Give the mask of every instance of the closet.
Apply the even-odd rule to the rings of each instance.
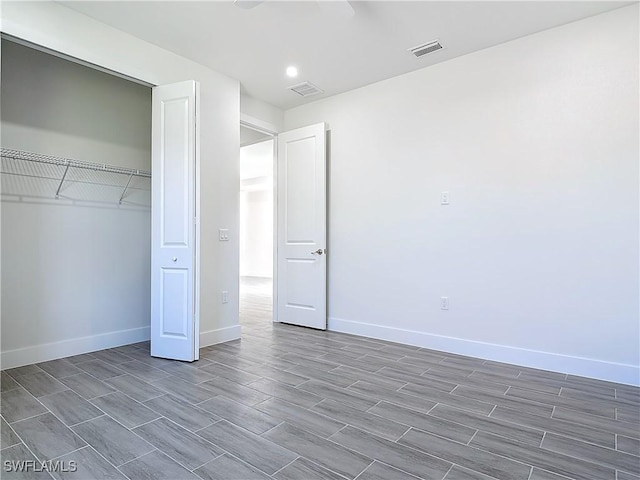
[[[151,268],[151,88],[3,39],[2,43],[1,114],[1,267],[2,368],[149,339]]]

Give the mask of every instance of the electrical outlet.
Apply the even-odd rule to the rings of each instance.
[[[222,291],[221,294],[221,303],[225,304],[229,302],[229,295],[228,291]]]
[[[449,192],[447,191],[443,191],[445,192],[441,192],[441,205],[449,205]]]
[[[229,230],[227,229],[219,229],[219,241],[229,241]]]
[[[449,308],[449,298],[447,297],[441,297],[440,300],[440,304],[441,310],[448,310]]]

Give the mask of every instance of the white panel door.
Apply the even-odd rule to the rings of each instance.
[[[277,168],[277,321],[325,330],[327,325],[326,304],[326,125],[322,123],[278,134]]]
[[[199,352],[199,324],[195,310],[196,274],[196,232],[195,227],[196,209],[197,113],[199,84],[193,80],[174,84],[154,87],[152,102],[152,225],[151,356],[188,361],[198,360]]]

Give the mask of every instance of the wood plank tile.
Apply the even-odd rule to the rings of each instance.
[[[184,381],[172,375],[172,376],[164,378],[151,382],[152,385],[163,390],[168,393],[184,400],[192,404],[200,403],[216,396],[216,393],[207,388]]]
[[[15,377],[15,380],[20,384],[35,397],[38,397],[62,391],[68,389],[68,387],[57,380],[46,372],[41,372],[30,374]]]
[[[41,397],[38,400],[63,422],[68,426],[74,425],[103,415],[104,413],[72,390],[68,390]]]
[[[15,470],[22,468],[23,462],[39,462],[22,442],[18,444],[0,451],[0,462],[3,466],[7,465]],[[9,473],[3,473],[3,478],[31,480],[51,480],[51,476],[45,471],[40,471],[20,472],[16,471]]]
[[[493,415],[488,417],[480,414],[451,407],[443,404],[439,404],[434,409],[430,411],[430,415],[445,419],[454,422],[458,422],[470,427],[481,430],[532,445],[539,446],[544,434],[543,429],[537,429],[513,423],[493,417]]]
[[[315,380],[330,384],[335,386],[344,388],[356,382],[357,378],[349,374],[337,375],[334,373],[334,369],[328,370],[315,368],[304,365],[295,365],[286,371]],[[336,367],[337,368],[341,368],[344,366]],[[301,384],[297,384],[298,388]]]
[[[565,475],[574,480],[615,480],[615,470],[589,462],[565,455],[518,442],[481,431],[471,440],[470,445],[529,465],[561,475]]]
[[[0,412],[7,422],[11,423],[47,412],[46,408],[28,392],[22,388],[17,388],[0,393]]]
[[[62,471],[52,472],[52,476],[57,479],[62,480],[96,479],[107,480],[127,480],[127,478],[121,473],[110,463],[100,455],[90,446],[85,447],[65,455],[56,460],[60,462],[68,469],[71,461],[75,462],[76,467],[76,471]]]
[[[500,406],[503,406],[543,416],[550,417],[553,410],[553,406],[531,401],[526,398],[521,398],[505,395],[498,395],[479,389],[460,385],[452,392],[455,395]],[[456,408],[457,405],[450,404]],[[486,412],[487,416],[491,412]]]
[[[271,398],[271,396],[258,390],[253,388],[249,385],[243,385],[227,379],[225,378],[216,378],[216,379],[202,383],[200,386],[213,393],[213,396],[220,395],[248,406],[252,406]]]
[[[3,370],[0,374],[0,392],[2,392],[17,388],[20,388],[20,385],[9,375]]]
[[[120,467],[120,469],[129,479],[144,480],[200,480],[197,476],[183,467],[166,455],[156,450],[132,461]]]
[[[552,433],[547,433],[542,443],[541,448],[550,450],[577,458],[607,466],[613,469],[621,470],[636,475],[640,475],[640,458],[634,455],[629,454],[609,448],[602,447],[562,436]]]
[[[415,385],[409,384],[398,391],[404,393],[422,398],[427,399],[435,403],[441,403],[463,409],[469,410],[488,415],[494,409],[493,395],[487,392],[478,390],[482,395],[467,395],[463,396],[459,395],[460,389],[469,388],[459,386],[451,393],[442,392]]]
[[[456,383],[448,382],[430,377],[427,377],[415,374],[407,373],[396,368],[385,367],[380,369],[376,372],[377,374],[385,377],[428,388],[436,389],[448,393],[450,393],[457,385]]]
[[[140,402],[144,402],[151,399],[165,394],[165,392],[138,378],[128,374],[118,376],[104,380],[104,383],[115,389]]]
[[[421,478],[443,478],[451,467],[451,463],[431,455],[400,444],[386,440],[353,427],[347,426],[342,430],[330,437],[332,441],[363,454]]]
[[[511,480],[528,480],[531,470],[530,466],[500,456],[480,449],[465,445],[412,428],[397,442],[399,443],[435,456],[455,464],[483,474],[497,478],[507,478]]]
[[[38,368],[39,367],[50,375],[55,378],[60,378],[77,374],[82,373],[82,370],[79,369],[66,359],[59,359],[57,360],[50,361],[37,364]]]
[[[96,357],[88,353],[84,354],[81,354],[68,357],[65,358],[65,360],[75,365],[79,363],[81,363],[89,361],[96,360]]]
[[[197,435],[164,418],[161,418],[133,429],[133,432],[186,468],[192,470],[203,465],[226,452]]]
[[[300,457],[296,460],[281,470],[276,473],[273,477],[279,480],[344,480],[344,477],[313,462],[305,458]]]
[[[530,480],[572,480],[567,477],[559,475],[546,471],[534,468],[531,475]]]
[[[44,371],[36,365],[34,364],[32,365],[28,365],[4,370],[5,373],[9,375],[15,379],[19,376],[38,373],[42,373]]]
[[[134,360],[134,361],[123,363],[118,365],[118,368],[131,375],[133,375],[147,382],[152,382],[170,376],[170,374],[164,371],[141,362]]]
[[[244,370],[256,375],[291,386],[296,386],[310,379],[306,376],[300,375],[267,365],[255,365],[250,368],[245,368]]]
[[[348,448],[343,447],[333,442],[291,425],[284,423],[266,433],[263,437],[320,465],[350,479],[354,478],[373,462],[373,460]]]
[[[373,398],[376,404],[378,400],[383,400],[423,412],[427,412],[436,405],[437,402],[427,398],[407,394],[401,391],[397,391],[375,385],[368,382],[359,381],[346,389],[367,398]],[[362,410],[366,410],[374,405],[370,405]]]
[[[491,373],[478,371],[474,371],[469,377],[471,379],[477,379],[483,381],[507,385],[517,387],[524,389],[537,391],[554,395],[559,395],[561,388],[557,386],[548,385],[544,383],[530,380],[526,380],[518,378],[513,378],[505,377]]]
[[[287,449],[275,444],[263,436],[259,436],[223,420],[195,433],[231,454],[254,466],[267,474],[271,475],[296,459],[298,455]]]
[[[596,444],[613,448],[615,445],[615,435],[607,432],[560,419],[545,417],[503,407],[497,407],[491,415],[491,418],[501,419],[515,424],[524,425],[533,428],[549,432],[557,433],[565,436],[582,439]],[[500,434],[500,432],[490,432],[493,433]]]
[[[132,360],[132,358],[114,349],[107,349],[95,352],[91,352],[93,356],[101,361],[115,365],[128,362]]]
[[[331,400],[325,400],[310,409],[340,422],[351,425],[384,438],[395,441],[403,435],[409,428],[408,426],[397,422],[388,418],[359,410]]]
[[[242,370],[237,369],[218,363],[214,363],[201,368],[206,372],[212,374],[216,377],[221,377],[240,384],[247,384],[259,380],[261,377],[252,374]]]
[[[5,418],[0,417],[0,450],[11,446],[16,445],[21,443],[20,439],[8,423],[3,419]]]
[[[596,416],[573,410],[558,407],[554,409],[552,418],[567,421],[597,429],[603,430],[607,432],[620,434],[634,438],[640,438],[640,430],[633,424],[610,419],[604,417]]]
[[[96,359],[91,361],[85,362],[80,363],[76,365],[79,369],[83,370],[87,373],[100,380],[104,380],[115,376],[122,375],[126,372],[109,363],[104,362],[100,360]]]
[[[611,418],[615,418],[615,408],[601,403],[577,400],[556,395],[552,395],[539,392],[513,387],[505,394],[508,396],[549,405],[562,407],[595,415]]]
[[[106,415],[72,427],[73,430],[99,453],[115,466],[119,466],[156,449],[147,442]]]
[[[335,433],[345,426],[345,424],[334,419],[276,398],[272,398],[255,406],[255,408],[283,421],[320,436],[326,438]]]
[[[374,461],[363,473],[358,476],[358,480],[418,480],[418,478],[408,473],[385,464],[377,461]]]
[[[376,404],[378,402],[370,397],[355,391],[338,387],[322,382],[314,380],[311,380],[297,387],[298,388],[310,392],[320,397],[328,398],[361,410],[366,410]]]
[[[347,380],[353,380],[350,384],[344,385],[346,387],[360,380],[387,388],[396,390],[404,386],[408,382],[397,380],[374,373],[368,372],[348,366],[343,365],[329,371],[329,373],[340,378],[345,376]]]
[[[628,437],[621,435],[617,435],[616,448],[620,451],[633,455],[640,456],[640,440]]]
[[[268,480],[271,478],[256,468],[246,463],[235,457],[228,454],[224,454],[193,471],[204,480],[228,480],[232,479],[253,480]]]
[[[249,387],[270,396],[279,398],[286,401],[300,406],[305,408],[309,408],[323,400],[323,398],[312,393],[281,383],[271,380],[262,378],[262,379],[247,385]]]
[[[435,416],[432,414],[425,414],[383,401],[377,405],[368,410],[369,412],[424,431],[429,432],[454,441],[465,444],[469,442],[477,430],[468,426]],[[440,407],[438,404],[434,409]],[[456,412],[463,412],[460,409]]]
[[[171,395],[167,394],[166,395],[149,400],[143,404],[152,410],[189,430],[194,432],[212,424],[220,420],[218,416],[197,407],[185,401]]]
[[[92,404],[115,419],[127,428],[133,428],[160,417],[157,413],[147,408],[147,407],[131,398],[119,392],[116,392],[91,400]]]
[[[12,427],[25,444],[41,462],[63,455],[86,445],[86,443],[71,430],[50,413],[46,413],[41,415],[13,423]]]
[[[162,370],[175,376],[185,381],[195,384],[199,384],[206,381],[214,379],[215,375],[195,366],[196,365],[176,362],[176,363],[163,367]],[[207,362],[204,366],[209,366],[212,362]]]
[[[264,412],[226,398],[221,396],[217,396],[212,399],[198,405],[198,407],[208,411],[236,425],[259,435],[282,423],[282,421]]]
[[[457,465],[455,464],[446,476],[444,480],[498,480],[494,477],[490,477],[481,473],[473,471]]]
[[[115,390],[96,378],[86,373],[82,373],[77,375],[66,377],[60,379],[61,382],[84,398],[88,400],[92,399],[96,397],[115,392]]]

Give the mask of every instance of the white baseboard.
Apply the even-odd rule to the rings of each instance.
[[[463,355],[471,356],[489,360],[510,363],[527,367],[553,371],[632,385],[640,385],[640,367],[632,365],[615,363],[598,360],[494,344],[437,335],[426,333],[335,318],[328,318],[328,330],[406,344]]]
[[[200,333],[200,348],[241,338],[241,325],[234,325],[234,326],[211,330]]]
[[[141,327],[133,329],[124,330],[68,340],[26,347],[2,352],[0,358],[0,364],[2,369],[12,368],[66,357],[100,350],[150,340],[150,327]]]

